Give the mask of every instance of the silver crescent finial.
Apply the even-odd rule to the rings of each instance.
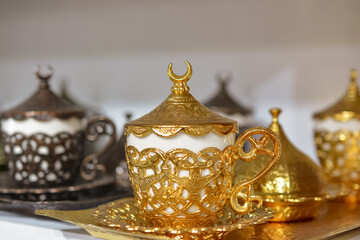
[[[49,71],[49,73],[45,74],[41,74],[40,71],[40,65],[35,65],[34,68],[34,72],[36,76],[40,81],[40,87],[43,88],[47,88],[49,87],[48,83],[49,79],[53,76],[54,72],[54,71],[51,65],[48,65],[47,67]]]

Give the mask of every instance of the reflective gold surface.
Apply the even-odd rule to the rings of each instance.
[[[212,227],[212,239],[220,239],[215,232],[220,231],[226,232],[230,229],[225,226],[237,226],[238,230],[233,231],[225,236],[225,240],[236,240],[240,239],[255,240],[261,239],[264,240],[276,240],[291,239],[295,240],[312,239],[327,239],[341,233],[360,227],[360,207],[354,203],[348,203],[340,201],[333,201],[325,204],[317,217],[309,221],[304,221],[285,223],[269,223],[253,225],[253,223],[261,223],[268,220],[269,214],[269,210],[264,208],[256,209],[255,214],[250,213],[241,217],[244,221],[234,223],[229,220]],[[37,210],[36,214],[57,219],[75,224],[89,232],[92,236],[104,239],[111,239],[115,240],[126,239],[171,239],[163,235],[157,235],[149,233],[142,233],[133,231],[139,226],[134,226],[131,232],[120,230],[122,229],[111,227],[106,227],[98,222],[93,216],[95,208],[86,210],[72,211],[44,210]],[[186,230],[192,234],[177,235],[177,239],[191,239],[190,236],[194,236],[194,239],[207,239],[198,237],[196,234],[204,230],[204,228],[194,228]],[[133,222],[132,218],[137,217],[137,215],[129,216],[130,223]],[[124,203],[129,203],[129,199],[123,199]],[[127,210],[121,211],[117,210],[121,213],[127,213]],[[107,208],[110,217],[111,208]],[[230,208],[226,208],[226,211],[232,212]],[[176,233],[183,230],[175,229]],[[128,208],[130,211],[136,208]],[[129,224],[129,228],[134,225]],[[144,231],[148,228],[143,228]]]
[[[323,130],[315,130],[315,141],[318,155],[322,168],[329,178],[336,182],[341,182],[346,184],[353,189],[360,190],[360,163],[359,159],[360,151],[360,131],[341,130],[334,132]]]
[[[228,240],[236,240],[240,239],[255,240],[261,239],[264,240],[279,240],[288,239],[295,240],[330,239],[338,234],[360,227],[360,208],[357,204],[351,203],[347,203],[340,201],[333,201],[325,204],[320,211],[318,217],[308,221],[303,221],[284,223],[268,223],[245,228],[230,233],[225,239]]]
[[[280,143],[276,135],[265,128],[254,128],[246,131],[237,139],[235,145],[231,145],[222,151],[214,147],[204,149],[196,153],[184,148],[170,150],[166,152],[156,148],[148,148],[140,151],[133,146],[126,146],[126,153],[130,178],[134,191],[134,196],[142,214],[152,226],[163,227],[193,227],[210,226],[218,219],[225,204],[229,200],[230,206],[239,214],[249,213],[254,202],[260,207],[263,199],[253,194],[252,184],[269,171],[279,157],[281,149]],[[232,186],[232,181],[234,170],[234,164],[237,159],[241,159],[245,161],[251,161],[262,155],[268,156],[268,160],[262,159],[264,163],[262,169],[254,173],[244,181]],[[250,152],[245,153],[242,149],[245,141],[249,141],[252,147]],[[262,137],[255,139],[256,135]]]
[[[360,190],[360,163],[359,159],[360,153],[360,130],[350,130],[348,125],[343,123],[343,127],[332,130],[324,128],[316,128],[314,132],[315,142],[318,156],[322,167],[327,176],[333,181],[344,183],[353,189]],[[337,121],[341,122],[346,122],[350,120],[356,121],[360,120],[360,96],[357,81],[357,72],[352,70],[350,79],[350,83],[346,95],[336,104],[323,112],[313,115],[316,120],[320,121],[328,117],[331,117]],[[356,125],[356,122],[351,123]]]
[[[216,148],[207,148],[197,153],[191,151],[186,149],[173,149],[167,152],[154,148],[150,148],[140,151],[132,146],[126,146],[126,153],[128,161],[129,176],[133,186],[135,199],[142,213],[152,226],[166,227],[185,226],[190,226],[199,227],[212,225],[217,219],[225,203],[231,185],[234,161],[226,154],[229,150],[222,151]]]
[[[264,128],[254,128],[246,131],[237,139],[234,146],[228,146],[224,149],[218,149],[214,145],[195,153],[186,148],[171,149],[163,152],[160,147],[154,148],[149,144],[147,149],[136,149],[137,146],[126,146],[126,153],[129,169],[129,176],[133,186],[135,199],[141,212],[152,226],[169,227],[210,226],[217,220],[227,200],[233,210],[240,214],[248,213],[252,208],[254,202],[260,207],[263,199],[253,194],[252,184],[269,171],[279,157],[281,150],[280,140],[271,130]],[[168,76],[174,84],[169,97],[154,110],[140,118],[126,123],[125,128],[125,135],[133,134],[137,138],[146,137],[150,132],[162,137],[171,137],[181,132],[191,136],[198,141],[204,141],[204,138],[198,138],[212,131],[219,135],[228,135],[239,130],[236,121],[217,114],[208,109],[197,101],[190,93],[187,84],[192,74],[192,69],[190,63],[186,62],[188,68],[184,75],[180,76],[174,74],[171,63],[168,68]],[[232,185],[235,160],[251,161],[261,155],[265,155],[263,167],[246,179],[233,186]],[[246,141],[252,146],[251,150],[245,153],[242,148]],[[254,138],[255,134],[261,138]]]
[[[127,232],[150,233],[180,239],[222,239],[228,232],[247,226],[267,222],[273,212],[267,208],[254,208],[252,212],[241,216],[232,211],[232,209],[227,205],[220,217],[212,226],[202,227],[189,226],[188,228],[154,227],[150,225],[142,215],[136,206],[134,199],[129,199],[127,200],[120,200],[100,206],[94,210],[93,215],[94,219],[100,224],[107,227]]]
[[[35,214],[50,217],[75,224],[86,230],[93,236],[105,239],[168,239],[172,238],[181,239],[223,239],[230,231],[243,228],[252,225],[267,222],[273,212],[267,208],[256,208],[251,212],[245,215],[241,216],[234,213],[228,205],[225,209],[224,213],[213,226],[198,228],[193,227],[176,229],[171,228],[151,227],[146,222],[136,206],[133,198],[125,198],[114,202],[102,205],[97,208],[93,209],[74,211],[41,210],[37,210]]]
[[[202,136],[207,134],[212,131],[218,134],[223,135],[238,131],[238,125],[236,121],[224,117],[211,111],[196,100],[189,92],[189,88],[186,83],[190,79],[192,72],[191,64],[185,61],[188,67],[187,72],[182,76],[178,76],[172,72],[172,64],[169,65],[168,70],[169,77],[174,84],[171,89],[172,93],[157,107],[151,112],[136,120],[130,121],[125,124],[125,135],[129,135],[131,133],[138,137],[144,137],[151,133],[154,133],[163,137],[170,137],[175,135],[182,131],[191,136]]]
[[[320,206],[316,202],[322,201],[329,196],[326,190],[326,180],[321,168],[314,163],[309,157],[298,150],[288,139],[278,121],[278,117],[281,112],[281,109],[270,109],[273,119],[269,128],[278,134],[282,147],[282,152],[278,162],[269,173],[254,184],[255,194],[261,196],[264,201],[264,206],[275,207],[275,217],[270,221],[290,221],[306,219],[316,216]],[[250,164],[239,162],[236,170],[235,183],[241,180],[247,176],[252,175],[254,171],[261,168],[264,161],[257,161]]]
[[[348,87],[347,91],[343,97],[336,103],[325,110],[318,113],[314,114],[314,118],[322,120],[328,118],[332,118],[340,122],[346,122],[352,119],[356,119],[360,120],[360,97],[357,82],[357,72],[354,70],[352,70],[350,76],[350,83]]]
[[[309,200],[308,201],[296,202],[280,201],[272,202],[268,201],[264,202],[264,206],[270,207],[271,209],[275,211],[274,217],[269,221],[274,222],[287,222],[303,220],[307,220],[313,218],[317,216],[323,201]]]

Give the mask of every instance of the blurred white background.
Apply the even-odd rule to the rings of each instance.
[[[319,0],[313,1],[263,0],[255,1],[245,0],[225,1],[209,0],[189,1],[153,0],[149,1],[93,0],[42,0],[22,1],[0,0],[0,102],[3,109],[19,102],[34,91],[38,84],[33,73],[33,65],[50,63],[56,70],[51,84],[55,90],[59,89],[61,81],[66,80],[70,88],[70,94],[81,103],[99,107],[117,122],[120,130],[124,121],[124,111],[131,111],[137,117],[154,108],[170,93],[171,83],[167,76],[167,67],[170,62],[174,62],[174,71],[181,75],[186,69],[183,60],[189,60],[193,67],[193,76],[189,83],[193,95],[204,102],[215,93],[218,86],[214,76],[216,72],[231,72],[233,76],[230,91],[233,97],[254,110],[256,121],[266,125],[270,123],[269,107],[280,107],[284,109],[280,120],[292,142],[316,160],[312,136],[312,115],[315,111],[323,109],[338,99],[344,92],[349,81],[350,68],[360,68],[360,0]]]

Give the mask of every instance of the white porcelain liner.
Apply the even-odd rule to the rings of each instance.
[[[25,135],[29,136],[33,134],[40,133],[46,134],[50,136],[54,136],[59,133],[63,132],[67,132],[73,134],[83,129],[83,123],[82,118],[72,117],[68,119],[62,119],[54,118],[48,121],[40,121],[33,118],[29,118],[24,120],[16,120],[12,118],[7,118],[9,119],[2,120],[2,130],[9,135],[13,135],[14,133],[19,132]]]
[[[315,124],[314,129],[317,130],[324,130],[332,132],[334,132],[346,129],[352,131],[360,131],[360,121],[356,119],[352,119],[346,122],[339,122],[331,118],[328,118],[324,120],[315,120]]]
[[[157,148],[165,152],[175,148],[185,148],[192,151],[196,153],[206,148],[211,147],[215,147],[221,150],[223,150],[230,145],[233,145],[235,141],[235,132],[224,136],[211,132],[206,135],[202,136],[190,136],[185,133],[181,132],[175,136],[169,137],[162,137],[152,133],[144,137],[137,137],[132,134],[127,136],[127,146],[133,146],[140,151],[147,148]]]

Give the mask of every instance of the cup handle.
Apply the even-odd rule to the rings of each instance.
[[[252,202],[257,202],[257,206],[260,207],[262,204],[262,197],[252,195],[253,193],[253,183],[263,176],[270,170],[280,157],[281,149],[281,145],[280,140],[276,133],[271,130],[267,128],[261,127],[256,127],[247,130],[240,135],[236,141],[233,149],[231,154],[233,159],[240,159],[244,161],[252,161],[258,156],[263,154],[271,157],[270,161],[267,164],[262,170],[249,179],[243,181],[239,183],[232,187],[231,192],[230,201],[230,205],[235,212],[242,214],[246,213],[250,211],[252,207]],[[243,147],[246,140],[251,144],[251,150],[245,154]],[[272,141],[273,145],[273,149],[268,148],[269,141]],[[258,141],[253,135],[261,135]],[[238,201],[241,200],[241,203]]]
[[[80,174],[82,178],[89,181],[95,179],[98,169],[102,172],[106,172],[106,166],[100,163],[99,160],[112,146],[116,140],[116,127],[114,123],[108,118],[104,116],[99,115],[92,118],[90,120],[87,124],[84,133],[85,138],[87,141],[94,142],[98,140],[101,135],[106,135],[110,136],[110,138],[106,145],[99,151],[95,153],[89,155],[85,157],[81,163],[80,170]]]

